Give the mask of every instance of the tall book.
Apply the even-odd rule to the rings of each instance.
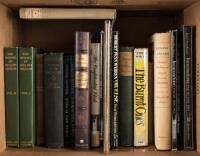
[[[184,142],[183,140],[184,146],[183,144],[184,149],[189,150],[195,149],[194,148],[194,92],[195,94],[194,88],[195,90],[194,83],[194,74],[193,72],[195,68],[194,63],[195,54],[194,51],[194,28],[191,26],[183,26],[182,30],[183,34],[183,82],[184,90],[183,88],[184,105],[184,109],[183,113],[184,119],[184,129],[183,127]]]
[[[76,32],[75,37],[75,89],[75,148],[80,149],[89,149],[90,143],[90,91],[90,68],[89,70],[90,62],[89,56],[90,54],[90,33],[88,32]]]
[[[19,84],[20,100],[20,147],[31,147],[35,145],[35,95],[35,56],[37,52],[36,48],[31,47],[29,48],[19,48],[19,78],[20,86]]]
[[[6,145],[10,147],[19,147],[19,77],[18,72],[19,68],[18,57],[19,53],[18,55],[19,48],[4,48],[4,70],[5,90],[5,97],[6,125]]]
[[[100,43],[91,43],[91,81],[91,119],[91,147],[96,147],[100,146],[100,97],[99,99],[100,95]]]
[[[148,144],[148,49],[146,48],[136,48],[138,49],[134,49],[134,61],[133,66],[134,80],[134,85],[133,89],[134,95],[133,99],[134,99],[134,146],[147,146]]]
[[[133,52],[134,48],[130,47],[123,47],[120,49],[119,56],[119,89],[120,87],[119,94],[119,134],[120,134],[119,138],[119,142],[120,146],[132,146],[133,144]]]
[[[154,49],[154,111],[155,141],[155,145],[158,150],[170,150],[171,148],[171,78],[170,74],[171,70],[171,40],[171,34],[172,33],[169,32],[165,33],[157,33],[153,35]]]
[[[104,125],[103,122],[103,61],[104,45],[104,31],[101,31],[100,34],[100,47],[101,45],[100,50],[101,50],[100,55],[100,97],[99,95],[100,101],[100,140],[103,141],[104,126],[102,125]]]
[[[68,147],[70,144],[70,79],[69,81],[70,73],[70,56],[64,56],[64,141],[65,147]]]
[[[171,99],[172,105],[172,150],[177,150],[177,142],[178,136],[177,138],[178,130],[178,123],[177,119],[178,115],[178,96],[177,90],[178,86],[177,79],[177,49],[178,41],[177,43],[178,35],[178,31],[176,30],[172,30],[171,33],[171,74],[170,72],[171,78],[171,91],[172,95]]]
[[[44,90],[43,71],[43,55],[42,53],[38,53],[37,55],[36,53],[36,144],[40,146],[43,145],[44,145]]]
[[[110,126],[110,144],[111,148],[115,148],[118,147],[119,142],[118,144],[119,132],[118,134],[119,126],[119,117],[118,113],[119,107],[119,86],[118,69],[118,64],[119,46],[119,32],[117,31],[113,31],[112,34],[112,43],[111,60],[111,95],[110,106],[111,104],[110,113],[111,117],[109,118],[111,119]]]
[[[70,139],[69,137],[70,141],[70,146],[74,147],[75,137],[75,60],[74,56],[70,56],[69,61],[70,66],[68,67],[70,68],[69,71],[70,75],[69,73],[69,84],[70,90],[69,95],[70,109],[69,107],[70,114],[69,119],[70,117],[69,126],[70,130],[69,131]]]
[[[63,53],[46,53],[44,56],[44,92],[45,104],[44,108],[45,118],[45,145],[46,147],[59,148],[64,146],[64,109],[64,105],[63,103],[64,99],[63,92],[64,94],[63,73]]]

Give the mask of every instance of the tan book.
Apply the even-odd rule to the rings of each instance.
[[[20,8],[19,13],[21,19],[33,19],[37,20],[42,19],[109,19],[111,20],[116,18],[116,10],[114,9],[95,9],[87,8],[89,9],[81,8],[77,9],[71,8]]]
[[[154,113],[155,135],[155,145],[158,150],[170,150],[171,148],[171,78],[170,74],[171,68],[170,57],[171,59],[170,52],[170,34],[169,32],[167,33],[157,33],[153,35],[154,49]]]

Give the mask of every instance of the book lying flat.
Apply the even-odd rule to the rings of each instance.
[[[116,15],[116,10],[114,9],[92,9],[90,8],[86,9],[82,8],[76,9],[70,8],[72,9],[66,8],[20,8],[19,13],[21,19],[61,19],[115,19]]]

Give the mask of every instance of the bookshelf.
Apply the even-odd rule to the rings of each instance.
[[[53,21],[26,21],[18,19],[18,8],[23,6],[58,7],[87,7],[116,8],[118,12],[115,28],[120,31],[120,45],[134,45],[137,47],[141,46],[145,47],[148,43],[148,38],[155,32],[165,31],[179,26],[183,24],[191,24],[196,25],[196,43],[198,43],[200,39],[200,2],[197,0],[167,0],[163,1],[159,0],[142,0],[138,1],[128,0],[47,0],[28,0],[24,1],[18,0],[0,0],[0,67],[0,129],[0,156],[8,156],[22,155],[31,156],[40,155],[49,156],[57,154],[61,156],[64,155],[103,155],[102,149],[82,152],[68,149],[49,149],[36,147],[32,149],[20,149],[6,148],[5,143],[5,118],[4,95],[3,54],[3,47],[10,46],[29,46],[33,45],[37,47],[41,47],[42,49],[66,51],[68,53],[73,53],[74,49],[73,37],[74,39],[74,31],[79,30],[95,32],[103,29],[103,21],[85,21],[81,20],[77,21],[70,20],[66,21],[65,20]],[[196,108],[196,137],[197,151],[160,152],[156,151],[154,147],[140,148],[132,149],[134,148],[124,148],[111,151],[111,155],[140,155],[151,156],[155,155],[168,156],[176,156],[180,155],[191,156],[197,156],[200,151],[200,124],[198,123],[200,116],[199,75],[198,77],[200,58],[200,44],[196,44],[196,55],[197,81]]]

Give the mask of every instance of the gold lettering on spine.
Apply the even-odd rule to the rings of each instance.
[[[82,72],[77,71],[76,74],[76,81],[75,81],[76,83],[76,87],[79,88],[84,88],[82,89],[87,88],[88,88],[88,80],[89,76],[88,78],[88,72],[86,71],[80,71]]]
[[[86,68],[88,68],[89,64],[89,58],[88,54],[79,54],[77,55],[76,56],[76,63],[77,67]]]

